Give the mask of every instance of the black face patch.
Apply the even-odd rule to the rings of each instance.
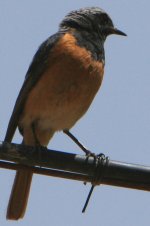
[[[104,64],[105,60],[104,45],[104,41],[100,39],[100,38],[97,33],[91,33],[83,31],[81,33],[81,31],[79,32],[75,31],[74,33],[73,31],[73,35],[76,39],[77,40],[77,44],[82,47],[87,48],[85,49],[91,52],[91,54],[92,58],[97,61],[103,61]]]

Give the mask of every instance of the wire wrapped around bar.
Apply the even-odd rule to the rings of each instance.
[[[105,171],[109,162],[109,157],[105,157],[105,155],[104,154],[100,154],[96,156],[95,161],[95,169],[93,177],[92,182],[91,182],[93,186],[95,186],[101,184],[102,179],[105,173]]]
[[[105,171],[109,163],[109,157],[105,157],[105,155],[101,153],[102,154],[100,154],[96,156],[95,157],[95,163],[94,167],[95,167],[93,178],[91,184],[92,182],[92,185],[88,195],[84,206],[82,210],[82,213],[84,213],[86,209],[88,204],[93,191],[96,185],[100,185],[103,177],[105,173]]]

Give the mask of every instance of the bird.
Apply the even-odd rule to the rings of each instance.
[[[86,7],[69,12],[60,23],[57,32],[45,40],[39,47],[33,58],[25,77],[25,79],[17,99],[10,119],[8,125],[4,141],[10,143],[17,128],[18,128],[23,138],[22,144],[39,147],[44,146],[46,147],[56,131],[61,131],[68,132],[82,116],[86,113],[102,83],[104,72],[105,60],[104,43],[107,37],[112,34],[126,36],[126,34],[115,27],[109,15],[102,9],[98,7]],[[10,220],[17,220],[23,218],[26,210],[30,189],[33,174],[30,171],[19,169],[16,173],[8,205],[6,218]]]

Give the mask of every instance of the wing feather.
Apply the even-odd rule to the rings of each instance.
[[[4,141],[7,142],[11,142],[13,138],[15,132],[18,125],[19,118],[22,112],[24,105],[29,93],[38,81],[42,75],[46,70],[48,66],[48,60],[50,57],[51,51],[53,47],[54,47],[61,35],[60,33],[57,33],[47,39],[46,41],[41,44],[32,61],[26,74],[24,82],[22,87],[20,91],[13,110],[7,129]]]

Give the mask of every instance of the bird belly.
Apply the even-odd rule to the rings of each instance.
[[[48,81],[41,81],[31,92],[26,103],[22,119],[23,124],[31,124],[32,120],[37,121],[39,126],[43,129],[53,128],[54,130],[58,130],[69,129],[73,126],[80,117],[82,117],[89,107],[99,87],[101,82],[101,78],[98,78],[98,74],[93,78],[85,78],[84,79],[82,75],[81,78],[76,78],[76,74],[74,78],[64,82],[63,75],[62,77],[62,82],[61,79],[56,80],[56,82]],[[45,77],[41,80],[49,79]]]
[[[59,50],[55,49],[54,51],[56,52],[55,59],[51,59],[52,63],[29,93],[24,108],[19,124],[23,128],[29,126],[33,121],[38,123],[38,127],[42,130],[47,130],[51,128],[55,131],[60,130],[69,129],[75,124],[78,119],[82,117],[89,107],[102,82],[103,74],[104,70],[104,66],[102,62],[95,61],[91,58],[91,54],[83,48],[73,44],[68,47],[63,42],[63,48],[65,45],[65,51],[61,50],[61,42],[60,45],[56,45]],[[67,38],[67,44],[68,46],[68,36]],[[57,52],[60,54],[57,57]],[[73,46],[71,50],[70,46]]]

